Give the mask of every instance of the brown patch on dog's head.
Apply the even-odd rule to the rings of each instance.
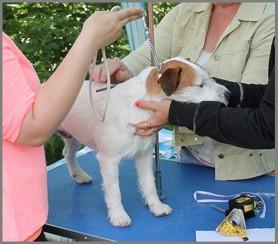
[[[161,86],[159,85],[157,81],[158,79],[158,70],[156,69],[152,69],[147,78],[146,87],[147,93],[152,96],[157,95],[159,94],[161,90]]]
[[[196,75],[193,68],[189,65],[180,61],[176,60],[172,60],[170,61],[162,64],[162,74],[158,81],[162,89],[165,93],[167,96],[171,96],[176,90],[182,89],[192,85],[196,77]]]
[[[182,69],[181,67],[177,67],[175,68],[169,68],[165,70],[162,74],[162,75],[158,81],[158,82],[161,86],[162,89],[165,93],[168,96],[172,95],[177,89],[181,81],[181,75]]]

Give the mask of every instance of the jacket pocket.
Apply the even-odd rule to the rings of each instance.
[[[274,169],[275,165],[270,161],[266,160],[264,153],[260,150],[250,150],[222,144],[223,145],[219,144],[216,149],[214,153],[215,163],[216,161],[215,168],[216,168],[215,175],[217,180],[231,180],[246,179],[255,177],[266,174]]]
[[[213,68],[217,73],[218,77],[223,77],[226,79],[233,81],[240,81],[242,77],[242,73],[244,72],[249,54],[250,50],[250,40],[242,40],[237,43],[233,43],[228,44],[223,47],[223,50],[218,50],[212,57],[212,63],[214,68]]]
[[[175,146],[190,146],[203,144],[203,142],[204,138],[195,134],[194,132],[184,127],[182,127],[174,126],[174,142]]]

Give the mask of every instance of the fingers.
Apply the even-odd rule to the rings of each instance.
[[[95,70],[90,71],[91,77],[93,81],[94,79],[94,81],[103,83],[106,82],[106,75],[104,67],[101,63],[100,65],[98,65],[93,69]]]
[[[117,5],[115,6],[113,6],[110,10],[110,12],[115,12],[121,10],[121,7]]]
[[[152,127],[154,126],[149,122],[147,121],[143,121],[141,122],[140,122],[136,124],[134,124],[134,127],[138,130],[148,130]]]
[[[125,26],[128,22],[138,19],[138,16],[132,16],[130,17],[129,17],[120,21],[120,25],[123,26]]]
[[[93,14],[88,17],[84,23],[82,29],[82,33],[90,40],[91,40],[90,44],[95,48],[93,49],[99,49],[108,45],[116,40],[121,34],[123,25],[129,21],[142,17],[143,10],[139,8],[127,8],[129,9],[120,10],[115,12],[103,11],[97,11]]]
[[[137,130],[146,130],[144,131],[151,129],[162,128],[162,125],[155,120],[149,119],[150,120],[140,122],[136,124],[133,124],[133,125],[136,129]]]
[[[154,112],[152,116],[152,117],[145,121],[143,121],[133,125],[134,126],[136,130],[135,134],[138,135],[143,136],[147,136],[151,135],[156,132],[166,124],[168,123],[168,118],[169,108],[171,101],[167,100],[164,100],[160,102],[153,102],[141,100],[139,100],[134,104],[138,107],[144,109],[152,110]]]
[[[159,127],[154,127],[146,129],[140,129],[136,130],[135,135],[142,136],[150,136],[154,134],[159,131],[162,127],[158,126]]]
[[[158,104],[156,102],[152,102],[143,100],[139,100],[135,102],[135,105],[140,108],[144,109],[148,109],[154,111],[158,110],[157,109]]]
[[[143,9],[139,8],[126,8],[128,9],[123,9],[116,12],[115,13],[115,14],[118,18],[120,20],[124,20],[128,19],[131,20],[137,19],[141,17],[142,17],[142,15],[144,11]]]
[[[111,77],[111,82],[117,83],[126,79],[129,78],[129,72],[127,68],[123,65],[122,61],[118,58],[114,58],[112,59],[107,59],[110,77]],[[90,70],[90,74],[93,80],[97,82],[105,82],[107,81],[106,72],[103,64],[102,64],[95,66],[94,70]]]
[[[95,66],[92,70],[91,67],[89,71],[90,75],[90,80],[95,80],[93,81],[99,82],[100,78],[99,79],[101,68],[101,67],[102,66],[99,65]]]
[[[106,71],[104,65],[102,64],[100,68],[99,81],[100,82],[107,82]],[[109,73],[110,74],[112,73],[110,69],[109,60],[108,63],[109,67],[108,65]]]

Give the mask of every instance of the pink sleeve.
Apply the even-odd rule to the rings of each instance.
[[[22,124],[25,116],[32,108],[33,102],[34,102],[35,94],[28,83],[24,73],[19,58],[15,54],[15,52],[6,39],[3,36],[2,41],[2,49],[3,85],[3,125],[2,123],[3,140],[7,140],[13,142],[17,139]]]

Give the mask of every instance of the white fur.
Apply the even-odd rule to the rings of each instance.
[[[172,58],[164,62],[165,63],[169,62],[173,60],[179,61],[189,65],[195,70],[196,74],[196,78],[192,86],[183,89],[175,92],[171,97],[174,100],[182,102],[188,102],[197,103],[201,101],[218,101],[223,103],[227,105],[227,98],[225,97],[229,92],[227,88],[215,82],[208,74],[205,69],[198,65],[180,57],[175,57],[177,58]],[[202,83],[203,87],[199,87]]]
[[[104,122],[99,121],[95,116],[90,105],[88,87],[89,89],[89,81],[85,81],[77,99],[71,110],[60,127],[71,134],[75,138],[69,139],[64,138],[65,144],[64,155],[68,163],[68,166],[71,176],[75,178],[78,183],[87,183],[92,181],[91,177],[86,174],[79,166],[75,158],[75,153],[78,149],[80,144],[78,141],[96,151],[96,157],[100,164],[100,168],[103,181],[105,199],[108,210],[108,215],[111,223],[115,226],[127,226],[131,224],[131,220],[124,208],[121,201],[121,195],[119,187],[119,164],[122,159],[128,157],[135,159],[140,191],[151,212],[157,216],[166,215],[170,214],[172,210],[168,205],[161,203],[158,197],[155,185],[155,181],[152,169],[152,147],[154,140],[154,136],[148,137],[141,137],[134,135],[135,130],[132,124],[146,120],[151,116],[152,112],[150,111],[137,108],[134,104],[138,99],[153,100],[160,100],[167,97],[162,90],[159,95],[152,97],[146,93],[146,81],[149,74],[154,67],[149,67],[144,70],[137,76],[132,78],[125,82],[118,85],[111,90],[109,103],[106,118]],[[171,98],[181,101],[198,102],[205,99],[218,100],[222,100],[220,92],[216,91],[218,86],[212,79],[203,88],[197,87],[190,87],[176,92]],[[106,92],[93,93],[93,101],[96,112],[102,115],[105,106]],[[202,76],[208,75],[195,64],[194,68],[198,74],[196,83],[200,82]],[[93,83],[94,90],[106,85]],[[224,90],[221,85],[222,94]]]

